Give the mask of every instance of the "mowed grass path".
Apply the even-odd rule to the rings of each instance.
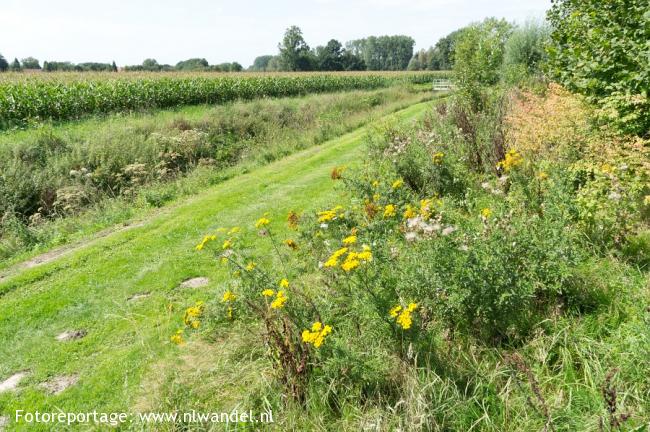
[[[161,358],[178,355],[178,348],[169,342],[169,337],[181,324],[183,308],[192,305],[194,301],[211,299],[220,294],[227,274],[210,254],[195,252],[194,247],[204,234],[223,226],[252,227],[255,220],[268,210],[272,228],[278,232],[285,230],[286,213],[291,209],[313,211],[332,203],[338,193],[328,175],[334,166],[354,164],[362,153],[364,138],[376,122],[346,135],[215,186],[140,227],[111,235],[56,261],[18,274],[0,284],[0,382],[19,371],[28,371],[17,390],[0,393],[0,416],[13,416],[15,410],[50,412],[127,411],[136,404],[142,379],[151,371],[147,368]],[[64,375],[77,375],[80,381],[58,395],[49,395],[41,386],[44,382]],[[420,103],[389,116],[380,121],[410,121],[421,116],[431,103]],[[195,276],[207,276],[211,281],[207,287],[195,289],[178,288],[181,282]],[[85,329],[89,334],[80,340],[60,342],[55,337],[66,330]],[[129,300],[133,295],[150,294],[135,300]],[[254,230],[248,229],[246,235],[254,235]],[[18,425],[33,430],[33,425]],[[44,431],[51,426],[42,425]]]

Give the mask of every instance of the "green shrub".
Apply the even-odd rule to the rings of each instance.
[[[650,129],[650,101],[648,93],[650,86],[650,68],[648,64],[650,53],[650,13],[647,0],[618,0],[603,2],[596,0],[562,0],[554,2],[547,16],[553,28],[551,36],[552,43],[549,48],[550,70],[554,78],[572,91],[586,95],[592,103],[599,107],[599,116],[604,123],[613,124],[624,132],[647,136]]]

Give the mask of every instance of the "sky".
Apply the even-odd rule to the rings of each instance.
[[[180,60],[196,57],[206,58],[210,64],[237,61],[247,68],[257,55],[274,54],[286,28],[292,25],[300,26],[307,43],[312,47],[326,44],[332,37],[342,42],[374,35],[404,34],[415,38],[416,49],[427,48],[451,31],[489,16],[520,22],[541,17],[550,6],[550,0],[257,0],[109,0],[0,0],[0,54],[10,60],[31,56],[41,60],[69,61],[76,63],[89,61],[106,62],[116,61],[118,65],[139,64],[146,58],[155,58],[160,63],[176,64]]]

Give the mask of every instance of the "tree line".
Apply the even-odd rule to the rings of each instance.
[[[350,41],[344,45],[336,39],[331,39],[326,45],[311,48],[306,41],[300,28],[295,25],[287,29],[282,40],[278,45],[278,54],[258,56],[248,70],[253,71],[324,71],[405,70],[412,56],[415,42],[411,37],[402,35],[386,36],[372,36],[362,39]]]
[[[415,39],[405,35],[373,36],[346,42],[345,45],[333,38],[323,46],[310,47],[306,41],[300,28],[295,25],[286,30],[282,40],[278,45],[278,53],[274,55],[266,55],[258,56],[247,70],[260,72],[273,71],[359,71],[446,70],[453,66],[451,55],[454,43],[460,31],[453,32],[443,38],[432,48],[414,53]],[[0,71],[40,70],[47,71],[119,71],[115,63],[96,63],[92,62],[76,64],[70,62],[47,61],[41,66],[38,60],[32,57],[24,58],[21,63],[17,58],[10,64],[0,55]],[[243,66],[236,62],[211,65],[205,58],[193,58],[181,61],[173,65],[158,63],[157,59],[149,58],[137,65],[126,65],[122,69],[126,71],[196,71],[239,72],[244,70]]]
[[[11,71],[17,72],[25,70],[41,70],[46,72],[61,71],[75,71],[79,72],[92,71],[102,71],[117,72],[118,68],[114,61],[110,63],[87,62],[76,64],[67,61],[63,62],[55,61],[44,61],[42,67],[39,60],[33,57],[29,57],[25,58],[20,61],[16,58],[10,64],[0,53],[0,72]]]

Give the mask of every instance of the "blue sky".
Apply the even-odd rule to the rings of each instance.
[[[0,52],[7,58],[34,56],[40,60],[116,62],[120,65],[141,63],[144,58],[153,57],[161,63],[175,64],[179,60],[195,57],[205,57],[211,64],[235,60],[247,67],[257,55],[274,54],[285,29],[292,25],[300,26],[310,46],[323,45],[332,37],[343,42],[371,35],[404,34],[412,36],[416,41],[416,49],[429,47],[441,37],[460,27],[488,16],[501,17],[518,22],[541,17],[550,6],[550,0],[307,0],[228,1],[214,0],[113,0],[109,1],[81,0],[1,0],[0,5]]]

